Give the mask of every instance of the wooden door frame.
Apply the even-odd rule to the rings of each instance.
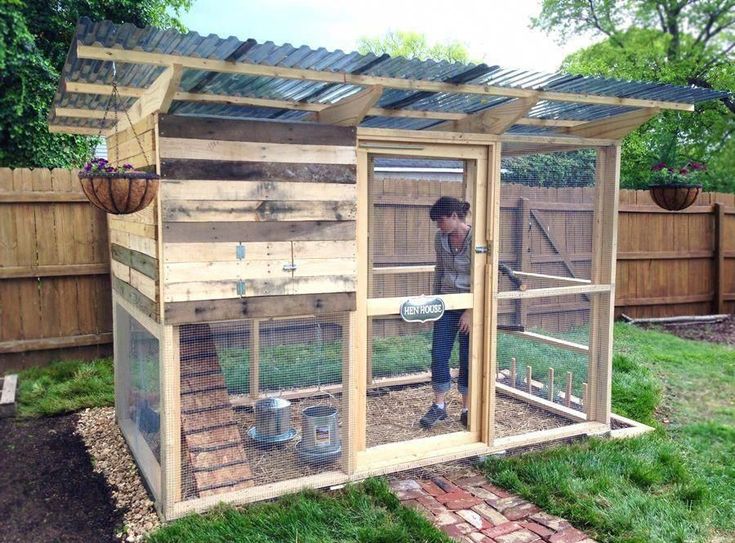
[[[451,134],[428,141],[417,139],[414,134],[392,131],[363,135],[358,131],[357,156],[357,298],[352,330],[353,354],[347,375],[343,376],[347,391],[344,395],[344,468],[347,474],[356,476],[393,471],[416,465],[475,455],[488,450],[493,440],[495,372],[495,334],[498,249],[497,238],[499,227],[500,144],[494,137],[472,142],[459,141]],[[368,316],[375,313],[375,303],[368,300],[369,264],[370,193],[369,188],[370,159],[373,155],[460,159],[472,164],[468,171],[476,168],[473,209],[474,245],[488,247],[487,253],[473,253],[473,325],[470,374],[472,385],[470,393],[470,432],[459,432],[366,448],[367,349],[370,343],[368,335]],[[475,318],[479,314],[486,318]]]

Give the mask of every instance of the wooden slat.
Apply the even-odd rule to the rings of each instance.
[[[115,243],[111,243],[111,255],[112,259],[122,263],[134,269],[152,279],[157,279],[158,275],[158,261],[146,254],[119,245]]]
[[[212,162],[208,160],[178,159],[171,159],[163,158],[161,162],[161,176],[166,179],[189,180],[239,180],[293,182],[302,183],[338,183],[355,184],[355,165],[347,164],[327,164],[282,162],[278,163],[237,161],[218,161],[216,168],[212,168]]]
[[[76,336],[29,339],[6,341],[0,342],[0,354],[16,353],[29,351],[57,349],[112,343],[112,333],[102,333],[100,334],[87,334]]]
[[[300,123],[291,123],[250,120],[237,120],[206,117],[202,118],[173,115],[159,115],[159,135],[164,138],[177,138],[230,141],[239,142],[244,141],[267,144],[275,144],[333,146],[353,146],[356,139],[356,128]]]
[[[244,281],[245,297],[274,296],[339,292],[350,292],[355,290],[355,275],[331,275],[322,277],[315,277],[259,279],[248,279]],[[236,298],[241,296],[238,292],[238,281],[234,279],[227,281],[195,281],[184,283],[168,283],[166,287],[164,301],[168,302],[206,300],[225,298]]]
[[[355,254],[356,245],[354,240],[339,241],[329,240],[317,241],[249,242],[242,245],[245,254],[244,259],[248,261],[287,261],[291,259],[348,257]],[[239,243],[227,242],[225,243],[165,243],[163,251],[166,263],[179,262],[215,262],[222,261],[229,262],[237,259],[237,252]]]
[[[194,223],[164,223],[164,243],[193,242],[241,242],[288,241],[355,240],[355,221],[304,222],[251,223],[244,229],[241,223],[231,222],[213,222],[204,224]]]
[[[303,315],[316,315],[352,311],[355,307],[355,294],[351,292],[340,292],[286,296],[271,296],[185,302],[170,302],[165,304],[165,318],[167,323],[176,324],[265,317],[281,317]]]
[[[295,270],[284,268],[293,264],[290,255],[287,260],[245,260],[202,262],[188,262],[166,263],[164,269],[166,286],[176,283],[197,282],[204,278],[208,281],[234,280],[241,279],[245,280],[274,279],[297,279],[305,277],[345,275],[354,275],[356,271],[356,262],[354,257],[336,258],[324,258],[294,259]]]
[[[71,264],[35,266],[0,267],[0,279],[43,277],[76,276],[83,275],[97,275],[109,273],[110,269],[108,264],[103,263],[99,264]]]
[[[6,204],[17,203],[88,203],[88,199],[82,194],[72,192],[66,193],[38,191],[40,192],[0,192],[0,203]]]
[[[117,278],[112,278],[112,284],[113,288],[123,299],[127,301],[153,320],[158,322],[158,303],[130,285]]]
[[[163,220],[170,222],[214,222],[231,221],[235,222],[298,221],[326,221],[355,220],[356,206],[355,202],[336,201],[264,200],[260,201],[240,200],[169,200],[164,202],[162,209]]]
[[[217,182],[211,181],[189,180],[184,181],[176,180],[170,180],[163,184],[162,196],[164,203],[180,201],[215,201],[219,200],[236,201],[261,201],[265,200],[278,201],[356,201],[356,194],[354,184],[314,183],[307,187],[300,183],[288,182],[231,181],[221,180]]]
[[[280,162],[301,163],[342,164],[355,164],[355,151],[353,146],[347,146],[342,147],[322,145],[297,145],[278,143],[259,143],[236,141],[173,138],[161,137],[159,141],[161,158],[211,160]]]

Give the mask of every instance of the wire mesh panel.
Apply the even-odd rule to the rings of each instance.
[[[119,305],[115,306],[115,321],[116,327],[115,339],[117,346],[115,363],[117,367],[116,383],[119,424],[140,467],[152,488],[154,495],[158,495],[160,476],[160,413],[159,340]]]
[[[593,301],[598,294],[581,291],[593,286],[593,263],[601,248],[594,243],[595,189],[597,161],[594,149],[564,153],[533,154],[516,157],[504,157],[501,188],[500,248],[497,360],[498,401],[496,408],[496,436],[512,435],[545,428],[546,423],[512,426],[513,419],[507,415],[514,410],[501,399],[508,388],[520,393],[512,396],[515,400],[535,397],[580,411],[586,410],[586,392],[589,384],[590,328],[593,324]],[[547,413],[549,428],[573,422]],[[530,414],[525,420],[534,420]]]
[[[470,204],[474,179],[468,179],[466,162],[459,160],[378,157],[373,160],[369,178],[370,208],[370,243],[369,298],[375,300],[395,298],[428,299],[438,295],[471,293],[472,233],[472,217]],[[465,430],[461,420],[463,400],[468,394],[469,335],[459,329],[461,318],[467,327],[471,321],[471,310],[447,310],[440,321],[408,321],[398,315],[381,315],[370,319],[368,324],[369,348],[366,442],[368,447]],[[432,220],[431,209],[441,197],[450,197],[448,206]],[[438,244],[446,250],[447,259],[456,261],[442,266],[437,251]],[[445,412],[425,417],[438,399]],[[463,362],[462,383],[458,383],[460,358]],[[438,222],[451,219],[451,225],[444,225],[444,236]],[[451,231],[452,247],[447,244]]]
[[[340,469],[342,411],[341,392],[344,351],[345,315],[336,314],[316,317],[277,319],[251,319],[209,324],[185,325],[180,328],[182,448],[182,497],[188,499],[244,489]]]

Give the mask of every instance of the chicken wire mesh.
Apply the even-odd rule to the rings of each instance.
[[[214,495],[341,469],[342,412],[341,389],[347,316],[340,314],[315,317],[276,319],[254,319],[180,326],[182,454],[182,499],[189,499]]]
[[[498,285],[499,296],[498,313],[499,330],[497,348],[498,383],[581,411],[585,409],[585,391],[588,381],[590,325],[593,293],[559,294],[558,287],[589,287],[592,282],[592,261],[600,248],[593,245],[596,166],[596,154],[593,149],[563,153],[547,153],[503,158],[499,246],[500,271]]]
[[[117,367],[116,382],[116,390],[118,405],[119,426],[124,434],[155,495],[158,494],[157,482],[159,478],[155,472],[160,472],[160,410],[161,398],[159,364],[160,345],[158,339],[153,335],[121,306],[115,305],[115,318],[117,351],[115,362]]]
[[[441,238],[437,221],[432,220],[429,212],[440,197],[455,198],[460,205],[471,198],[474,181],[466,178],[467,168],[465,161],[444,159],[379,157],[373,159],[369,179],[370,205],[370,265],[368,297],[372,299],[430,297],[438,294],[471,293],[473,243],[471,208],[461,222],[453,225],[457,233],[456,246],[449,248],[447,235]],[[460,317],[466,310],[447,311],[439,322],[407,322],[397,315],[376,316],[368,322],[369,350],[367,415],[367,447],[464,430],[461,420],[462,400],[459,387],[468,395],[468,360],[471,356],[469,335],[457,329]],[[435,399],[435,389],[447,393],[444,403],[448,416],[429,428],[424,418]],[[437,243],[444,243],[448,256],[456,265],[441,266],[437,275]],[[435,283],[445,269],[446,282]],[[471,322],[471,309],[465,317]]]

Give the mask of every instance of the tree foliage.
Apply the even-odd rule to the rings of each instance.
[[[95,138],[48,133],[47,116],[59,83],[60,73],[75,31],[76,22],[82,15],[97,20],[108,19],[116,23],[128,22],[141,26],[151,25],[166,28],[172,27],[184,30],[178,15],[190,7],[193,0],[57,0],[53,2],[13,0],[0,0],[0,127],[0,167],[66,167],[79,166],[90,154]]]
[[[430,59],[441,61],[464,63],[473,62],[466,45],[458,41],[454,41],[447,43],[439,43],[429,44],[426,36],[420,33],[409,31],[390,31],[379,37],[362,37],[358,39],[358,51],[363,54],[372,53],[378,55],[386,54],[413,59],[425,60]]]
[[[587,33],[603,37],[603,41],[575,53],[565,59],[561,69],[573,74],[606,76],[624,79],[656,81],[680,85],[690,85],[733,92],[735,88],[735,0],[544,0],[541,15],[533,20],[533,26],[556,34],[561,41],[572,35]],[[661,160],[682,163],[692,160],[707,163],[709,175],[705,189],[735,192],[735,98],[731,95],[725,99],[707,102],[697,106],[694,113],[665,111],[627,137],[623,146],[622,185],[628,187],[647,186],[651,165]]]

